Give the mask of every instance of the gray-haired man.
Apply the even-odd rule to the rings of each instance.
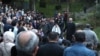
[[[19,33],[17,37],[16,36],[15,45],[16,43],[17,56],[34,56],[36,53],[38,48],[38,44],[39,40],[37,35],[34,33],[30,31],[24,31],[20,33]]]

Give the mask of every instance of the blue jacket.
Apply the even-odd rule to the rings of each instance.
[[[66,48],[64,52],[63,56],[96,56],[95,52],[94,51],[89,49],[85,47],[86,46],[80,43],[76,43],[70,47]]]

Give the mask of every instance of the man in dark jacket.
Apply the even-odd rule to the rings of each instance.
[[[12,20],[11,19],[7,19],[6,24],[4,26],[4,32],[9,31],[11,29],[13,32],[13,26],[11,24]]]
[[[54,32],[50,32],[49,37],[48,36],[49,43],[46,44],[42,46],[41,45],[38,51],[36,56],[63,56],[63,53],[64,49],[60,46],[59,45],[57,42],[57,41],[59,37],[58,38],[58,33]]]
[[[73,19],[71,18],[69,18],[69,22],[68,20],[66,27],[65,26],[65,30],[67,30],[66,36],[67,34],[66,38],[67,40],[72,41],[72,35],[75,33],[76,29],[75,23],[73,23]]]

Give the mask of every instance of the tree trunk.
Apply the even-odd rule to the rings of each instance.
[[[37,0],[29,0],[29,10],[35,10],[35,1]]]
[[[29,10],[32,10],[32,4],[33,6],[32,0],[29,0]]]

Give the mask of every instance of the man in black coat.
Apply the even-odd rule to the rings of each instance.
[[[66,39],[72,42],[72,35],[75,33],[76,29],[75,23],[73,23],[73,19],[71,18],[70,17],[65,28],[66,31],[67,29],[66,38]]]
[[[50,32],[49,37],[48,36],[49,43],[46,44],[42,46],[41,45],[38,51],[36,56],[63,56],[63,52],[64,50],[57,42],[57,41],[59,37],[58,38],[58,33],[54,32]]]
[[[9,31],[9,30],[13,31],[13,26],[11,24],[12,20],[11,19],[7,19],[6,24],[4,26],[4,32]]]

